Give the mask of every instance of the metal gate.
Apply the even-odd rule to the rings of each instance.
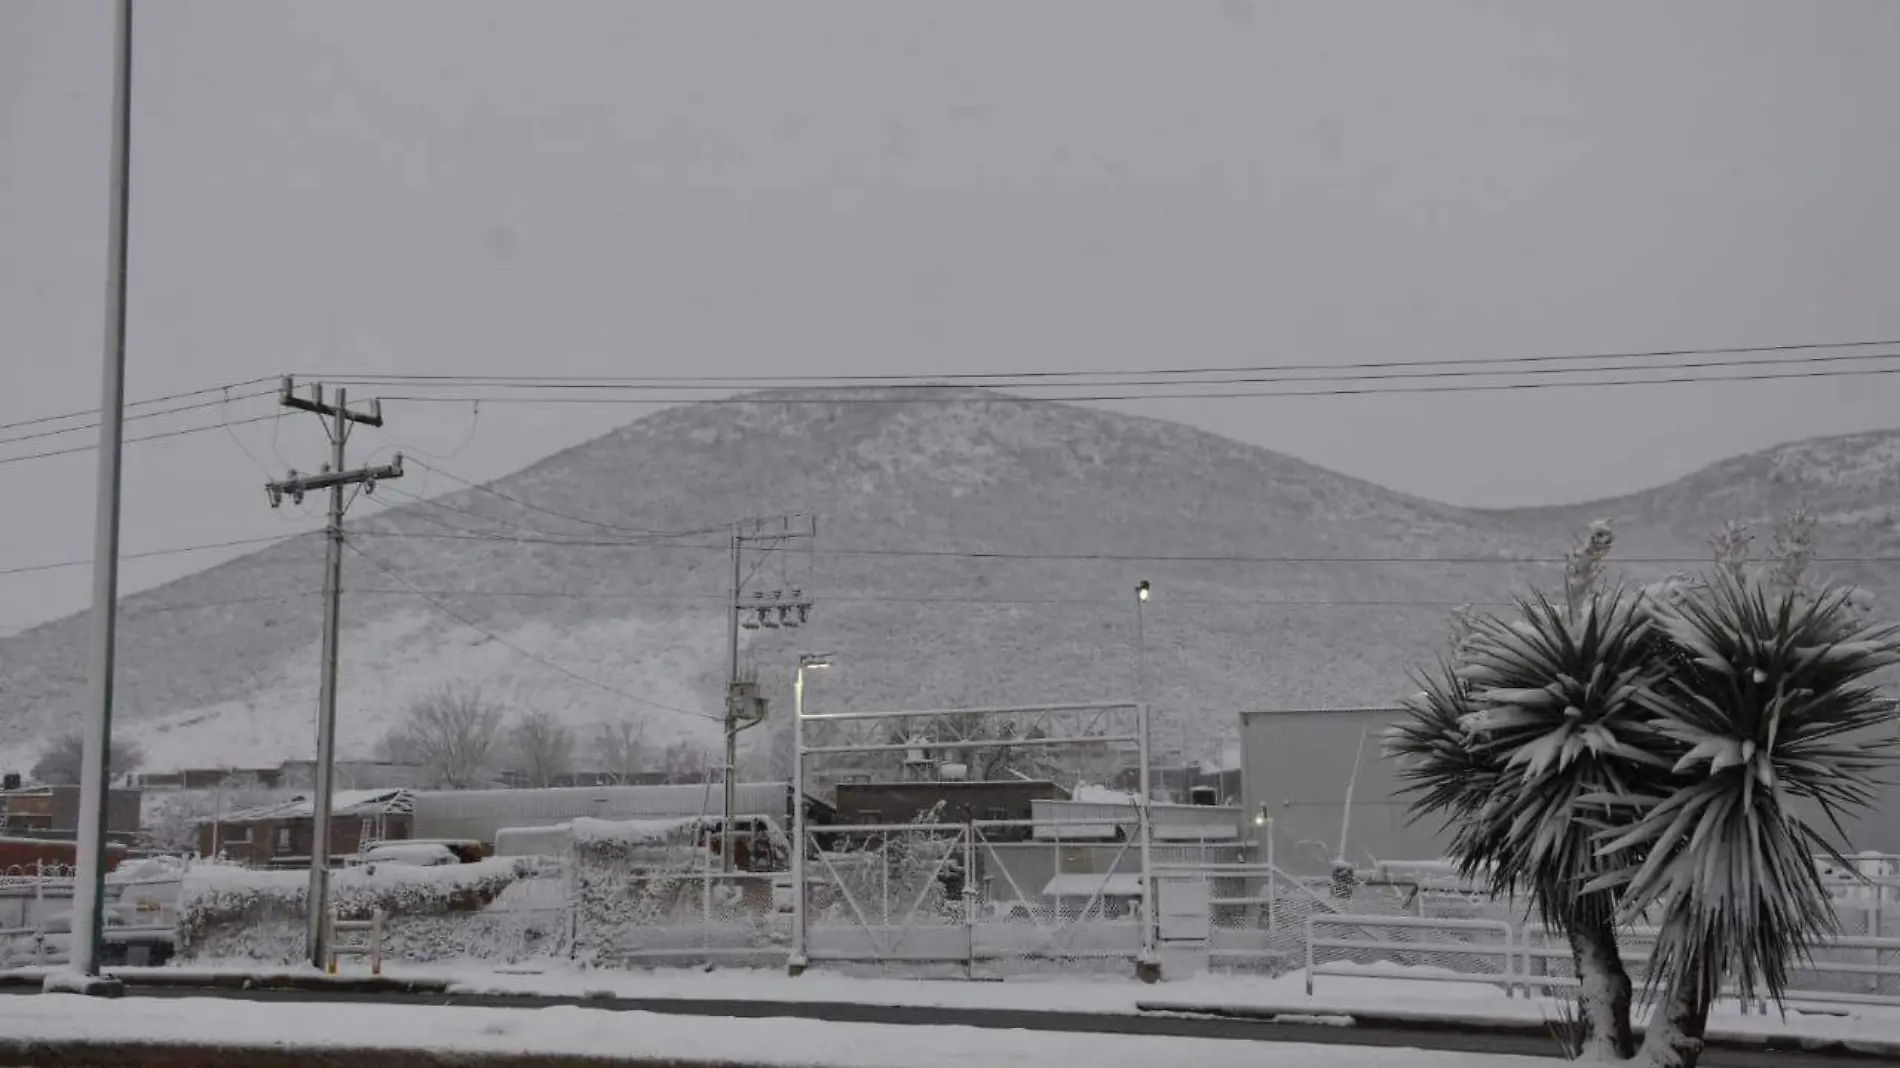
[[[803,712],[803,671],[824,658],[801,659],[794,719],[794,831],[791,863],[793,911],[789,967],[796,973],[812,961],[961,962],[973,972],[980,962],[1133,958],[1139,974],[1159,974],[1150,868],[1149,712],[1145,703],[1121,702],[811,714]],[[1035,844],[1055,859],[1055,874],[1039,882],[1010,866],[1001,847],[1039,838],[1034,820],[981,820],[807,827],[803,802],[815,758],[877,758],[931,748],[964,749],[998,744],[1039,753],[1058,746],[1135,756],[1140,770],[1133,833],[1114,832],[1115,854],[1106,864],[1070,872],[1061,871],[1062,836]],[[974,734],[972,723],[994,733]]]
[[[972,832],[968,824],[912,824],[857,825],[807,837],[808,858],[804,869],[805,955],[809,960],[843,962],[968,962],[971,956],[968,874],[971,867]]]

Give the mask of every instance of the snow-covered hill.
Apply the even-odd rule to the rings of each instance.
[[[1601,505],[1519,512],[1473,512],[1405,496],[1286,457],[1168,422],[971,391],[931,398],[888,392],[842,394],[829,404],[780,395],[666,410],[475,491],[419,468],[352,514],[340,701],[343,753],[366,753],[413,698],[448,680],[478,683],[512,709],[550,708],[576,726],[640,716],[654,738],[712,739],[724,678],[725,525],[736,517],[809,511],[822,517],[815,550],[748,557],[756,589],[803,587],[818,601],[809,627],[746,632],[746,656],[783,707],[796,651],[825,648],[841,658],[810,696],[833,707],[994,705],[1029,700],[1117,698],[1135,693],[1131,589],[1143,577],[1156,589],[1146,611],[1146,686],[1165,745],[1184,732],[1205,753],[1242,708],[1386,703],[1403,690],[1405,667],[1439,648],[1452,605],[1500,600],[1520,578],[1551,579],[1555,567],[1497,564],[1507,558],[1559,556],[1584,519],[1614,514],[1620,541],[1658,555],[1703,555],[1706,534],[1728,516],[1763,517],[1801,500],[1823,510],[1825,555],[1899,554],[1892,509],[1900,500],[1900,434],[1807,442],[1725,462],[1671,486]],[[127,599],[123,612],[119,722],[146,746],[149,767],[250,765],[309,755],[315,706],[321,543],[306,536]],[[84,617],[72,617],[0,641],[0,744],[8,753],[69,723],[83,700]],[[651,539],[638,532],[704,530],[711,534]],[[1880,574],[1851,575],[1882,589]]]

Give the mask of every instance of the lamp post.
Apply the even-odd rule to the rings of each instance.
[[[1145,667],[1144,607],[1151,595],[1151,583],[1144,579],[1137,582],[1134,588],[1134,633],[1136,680],[1136,700],[1143,702],[1147,702],[1146,672]],[[1163,776],[1162,789],[1166,788],[1165,771]]]
[[[791,951],[787,961],[788,972],[795,976],[803,973],[808,963],[807,949],[805,864],[807,845],[804,787],[804,739],[803,732],[805,675],[807,671],[827,668],[832,664],[833,654],[808,654],[800,654],[794,681],[794,694],[792,798],[792,846],[790,860],[791,887],[793,914]]]

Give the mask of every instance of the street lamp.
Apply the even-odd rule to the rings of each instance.
[[[1136,699],[1143,704],[1147,703],[1145,660],[1145,649],[1143,608],[1150,598],[1152,586],[1149,580],[1144,579],[1137,582],[1134,588],[1135,597],[1134,608],[1134,629],[1136,680]],[[1166,781],[1164,772],[1161,788],[1166,790]]]
[[[807,965],[805,857],[807,849],[804,786],[804,739],[803,734],[805,673],[831,666],[835,653],[806,653],[799,656],[794,682],[792,802],[792,847],[790,860],[793,915],[791,952],[788,958],[788,972],[792,975],[800,975]]]

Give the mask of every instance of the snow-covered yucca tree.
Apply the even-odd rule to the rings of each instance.
[[[1874,728],[1891,723],[1894,712],[1868,682],[1875,671],[1900,662],[1900,627],[1865,627],[1851,605],[1852,590],[1830,590],[1813,596],[1720,567],[1700,587],[1645,606],[1669,648],[1656,655],[1666,675],[1641,693],[1652,748],[1672,761],[1669,774],[1632,797],[1638,813],[1632,826],[1599,831],[1599,858],[1621,866],[1591,881],[1590,894],[1621,890],[1621,916],[1627,920],[1653,907],[1659,911],[1659,933],[1649,971],[1651,986],[1667,986],[1644,1041],[1643,1060],[1652,1065],[1689,1068],[1699,1056],[1710,1004],[1725,983],[1733,982],[1745,998],[1764,992],[1779,1001],[1791,969],[1817,936],[1835,930],[1835,913],[1812,858],[1823,851],[1845,867],[1838,846],[1795,807],[1804,801],[1840,834],[1839,814],[1870,804],[1876,785],[1873,775],[1890,760]]]
[[[1408,702],[1411,715],[1387,736],[1387,751],[1396,759],[1416,816],[1438,815],[1453,832],[1448,852],[1464,877],[1487,885],[1494,895],[1524,895],[1539,918],[1570,941],[1581,986],[1582,1045],[1586,1055],[1599,1060],[1627,1059],[1633,1052],[1630,1018],[1632,986],[1617,947],[1618,887],[1588,885],[1630,865],[1631,858],[1598,848],[1601,833],[1626,827],[1633,817],[1619,807],[1669,765],[1651,752],[1657,743],[1638,698],[1656,683],[1649,617],[1639,596],[1581,589],[1573,581],[1563,606],[1539,596],[1520,601],[1516,620],[1478,619],[1453,663],[1421,679],[1423,690]]]

